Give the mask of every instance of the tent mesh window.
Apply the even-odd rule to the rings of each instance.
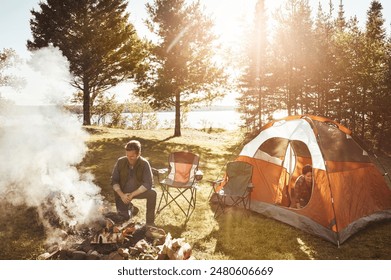
[[[351,136],[345,133],[340,130],[334,125],[330,124],[326,122],[322,122],[314,121],[316,127],[320,136],[321,147],[324,157],[326,161],[345,162],[371,162],[369,157],[365,150],[363,150]]]
[[[307,146],[304,142],[295,140],[290,140],[285,138],[275,137],[267,140],[257,149],[264,153],[258,153],[258,158],[272,162],[276,163],[278,165],[284,164],[284,165],[288,170],[292,171],[296,168],[287,168],[288,164],[286,163],[290,160],[294,159],[293,167],[295,167],[297,161],[302,162],[302,159],[307,159],[303,162],[308,163],[311,161],[311,155],[309,150]],[[261,156],[263,154],[267,154],[271,159],[266,158]]]

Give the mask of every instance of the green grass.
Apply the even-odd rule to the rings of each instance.
[[[6,205],[2,202],[1,206],[0,221],[0,259],[16,260],[25,259],[33,259],[42,252],[44,244],[45,233],[43,227],[39,224],[35,210],[31,208],[17,207],[13,207],[10,205]]]
[[[142,145],[142,155],[148,159],[153,167],[160,168],[167,167],[168,153],[177,150],[190,150],[201,156],[200,167],[205,174],[197,195],[197,206],[188,222],[184,223],[183,214],[173,207],[163,210],[156,218],[156,224],[175,238],[182,237],[193,246],[193,256],[197,259],[231,259],[242,260],[249,259],[264,260],[316,259],[320,260],[351,259],[356,260],[391,259],[391,221],[376,223],[354,235],[338,248],[334,244],[272,219],[267,218],[257,213],[245,213],[240,209],[231,209],[216,220],[213,216],[214,205],[208,201],[211,188],[207,181],[216,179],[221,175],[226,162],[235,158],[243,145],[243,135],[238,132],[220,132],[209,133],[193,130],[184,130],[182,137],[172,138],[172,130],[138,131],[88,127],[91,136],[88,145],[89,151],[78,167],[81,173],[90,172],[94,175],[94,181],[102,190],[102,194],[109,203],[113,204],[113,194],[110,184],[110,177],[113,166],[118,157],[124,155],[124,144],[131,139],[138,139]],[[12,209],[11,216],[4,211],[0,216],[0,259],[34,259],[43,252],[45,235],[43,228],[38,223],[33,209]],[[141,211],[137,218],[143,220],[145,216],[145,200],[136,200],[135,203]],[[160,188],[157,186],[158,198],[160,197]]]

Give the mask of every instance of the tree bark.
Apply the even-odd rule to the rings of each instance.
[[[83,95],[83,125],[91,125],[90,106],[90,92],[88,82],[84,82]]]
[[[177,92],[175,96],[175,122],[174,137],[180,137],[181,135],[181,125],[180,120],[181,122],[180,116],[181,118],[180,105],[180,92]]]
[[[263,124],[262,123],[262,114],[263,110],[262,98],[262,89],[261,85],[259,85],[257,86],[258,92],[258,127],[259,131],[261,129]]]

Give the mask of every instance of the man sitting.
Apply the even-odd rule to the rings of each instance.
[[[132,205],[132,199],[146,199],[146,224],[152,226],[154,225],[156,201],[156,191],[152,188],[153,184],[153,177],[151,167],[149,163],[145,158],[141,157],[141,145],[139,141],[135,140],[130,140],[125,146],[126,156],[120,157],[117,161],[112,172],[111,181],[115,196],[115,200],[117,211],[124,219],[128,219],[138,213],[138,209]]]

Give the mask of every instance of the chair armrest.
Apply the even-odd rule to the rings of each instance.
[[[210,183],[214,192],[217,193],[216,187],[220,185],[224,180],[222,179],[219,179],[215,180],[207,180],[208,183]]]
[[[161,168],[159,169],[151,167],[152,172],[153,176],[156,176],[158,181],[159,181],[160,184],[160,176],[164,174],[168,171],[168,168]]]
[[[165,174],[168,170],[168,168],[159,168],[161,169],[155,168],[150,168],[152,169],[152,173],[155,175],[157,175],[157,176],[161,174]]]
[[[224,179],[220,179],[216,180],[207,180],[207,182],[211,184],[213,186],[222,182],[223,180]]]
[[[201,181],[203,177],[203,173],[202,171],[198,169],[195,173],[195,179],[197,182]]]
[[[250,182],[247,187],[248,191],[251,192],[252,192],[254,187],[252,183]]]

